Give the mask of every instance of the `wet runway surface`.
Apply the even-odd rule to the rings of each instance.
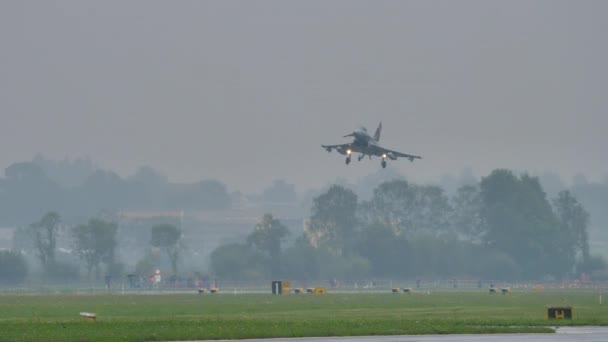
[[[265,339],[258,339],[246,340],[249,342],[261,341],[284,342],[319,342],[323,341],[336,342],[465,342],[470,341],[477,342],[486,341],[497,342],[501,341],[510,342],[528,341],[541,342],[548,342],[553,341],[562,342],[566,341],[575,342],[608,342],[608,327],[561,327],[556,330],[556,333],[550,334],[475,334],[469,335],[465,334],[459,335],[418,335],[396,336],[373,336],[351,337],[328,337],[306,338],[287,338]]]

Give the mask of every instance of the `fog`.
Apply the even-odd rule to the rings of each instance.
[[[155,269],[189,279],[262,280],[281,277],[303,280],[326,279],[467,279],[473,281],[506,280],[608,280],[606,261],[608,180],[606,95],[608,47],[605,43],[607,2],[597,1],[339,1],[129,1],[5,1],[0,4],[0,171],[0,268],[15,278],[0,278],[0,283],[100,280],[107,274],[123,280],[130,273],[146,279]],[[349,142],[342,136],[364,125],[371,131],[382,121],[382,146],[424,158],[392,161],[383,170],[378,159],[345,164],[342,156],[324,151],[320,145]],[[87,246],[88,241],[104,241],[104,248]]]
[[[553,173],[534,176],[529,173],[497,168],[489,174],[477,178],[467,168],[458,175],[447,175],[435,185],[420,184],[405,178],[394,171],[381,170],[352,183],[344,180],[298,193],[294,184],[278,178],[259,193],[229,192],[226,184],[210,178],[191,183],[173,183],[152,167],[143,167],[125,179],[110,170],[99,169],[91,160],[55,161],[38,156],[32,161],[17,162],[7,168],[0,186],[0,285],[35,287],[49,285],[71,287],[101,285],[104,279],[114,279],[122,287],[144,290],[156,287],[146,279],[158,269],[167,277],[161,286],[171,288],[212,287],[220,278],[223,283],[242,288],[272,279],[292,279],[302,284],[312,281],[331,281],[331,287],[343,282],[351,289],[360,283],[381,282],[385,288],[393,281],[407,281],[431,285],[479,287],[483,283],[542,282],[547,283],[568,281],[576,284],[608,280],[607,248],[608,236],[605,204],[608,199],[608,183],[582,182],[569,186]]]
[[[608,144],[605,87],[608,77],[604,63],[608,58],[604,35],[608,28],[604,17],[608,4],[601,1],[458,1],[317,1],[295,2],[271,1],[181,1],[177,3],[156,1],[3,1],[0,7],[0,169],[39,153],[54,159],[91,157],[102,166],[126,177],[142,165],[153,165],[175,182],[191,182],[206,178],[217,179],[245,192],[260,191],[274,179],[287,179],[301,190],[324,185],[340,177],[352,182],[377,170],[379,162],[366,161],[346,169],[341,158],[324,152],[319,145],[344,142],[341,136],[363,124],[372,130],[380,120],[384,123],[382,142],[392,149],[424,156],[422,162],[392,162],[389,167],[416,181],[429,182],[469,167],[479,176],[501,167],[540,173],[554,171],[567,181],[580,172],[592,180],[600,180],[608,171],[604,148]]]

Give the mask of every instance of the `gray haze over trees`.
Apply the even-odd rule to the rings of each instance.
[[[229,208],[231,199],[225,185],[215,180],[204,180],[189,184],[181,184],[169,183],[166,178],[150,167],[142,167],[132,176],[125,179],[113,172],[100,169],[91,170],[90,174],[84,178],[82,183],[71,186],[63,185],[55,181],[35,162],[21,162],[10,165],[5,171],[5,177],[0,179],[0,217],[3,225],[16,225],[28,223],[32,217],[41,216],[51,208],[59,212],[71,221],[75,219],[95,215],[101,210],[117,211],[121,210],[156,209],[205,210]],[[66,166],[66,174],[70,174],[73,169]]]
[[[546,195],[541,178],[500,168],[480,179],[466,175],[445,177],[436,185],[424,185],[409,181],[394,172],[372,174],[355,184],[334,184],[322,189],[298,196],[293,185],[284,180],[273,181],[262,193],[248,195],[235,191],[229,194],[227,186],[215,180],[174,184],[152,167],[142,167],[132,176],[124,178],[109,170],[93,169],[80,185],[65,185],[53,180],[38,163],[20,161],[10,166],[0,180],[0,227],[14,225],[12,252],[3,254],[3,260],[11,260],[49,281],[80,278],[98,282],[102,274],[120,279],[129,273],[145,278],[161,267],[176,284],[180,276],[244,280],[259,280],[280,277],[299,279],[433,278],[460,277],[484,279],[574,279],[582,276],[603,279],[607,276],[602,246],[589,243],[606,242],[602,202],[608,194],[606,184],[580,183],[551,195]],[[58,168],[70,174],[76,163],[70,161],[50,162],[67,165]],[[23,281],[26,276],[17,274],[6,284]],[[256,224],[249,215],[240,223],[231,223],[236,217],[252,214]],[[51,210],[38,215],[33,209]],[[44,192],[53,188],[52,196]],[[272,212],[283,213],[281,219]],[[456,188],[450,193],[443,188]]]
[[[336,184],[314,199],[310,217],[305,224],[305,230],[290,248],[281,248],[278,242],[283,233],[275,232],[276,246],[274,256],[269,260],[247,244],[231,244],[218,247],[212,254],[212,268],[217,274],[234,279],[252,278],[266,279],[279,276],[309,279],[357,279],[390,277],[405,278],[439,278],[465,276],[481,279],[566,279],[605,271],[606,263],[598,257],[591,263],[588,242],[588,221],[589,215],[569,191],[563,191],[552,201],[546,197],[538,178],[524,174],[517,176],[511,170],[497,169],[474,186],[464,185],[450,201],[440,187],[411,184],[404,180],[389,181],[378,185],[371,200],[359,202],[355,192]],[[251,241],[261,232],[259,223],[247,240]],[[271,267],[283,259],[282,270]],[[272,216],[265,215],[263,221],[271,222]]]
[[[134,274],[145,278],[159,268],[173,276],[254,279],[281,276],[297,279],[376,277],[467,277],[572,279],[586,274],[605,279],[608,254],[608,219],[607,96],[607,2],[553,0],[504,2],[480,1],[224,1],[78,1],[0,1],[0,168],[0,249],[0,266],[1,284],[16,284],[37,277],[49,282]],[[422,162],[392,161],[386,170],[379,170],[379,161],[365,159],[346,168],[341,157],[321,150],[320,143],[343,143],[342,136],[362,124],[371,129],[383,121],[382,143],[388,147],[422,155]],[[172,234],[159,235],[158,226],[171,227]]]

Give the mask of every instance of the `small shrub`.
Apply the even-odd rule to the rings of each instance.
[[[47,272],[49,279],[53,280],[70,281],[74,281],[79,280],[80,274],[78,265],[72,264],[72,263],[56,261],[56,262],[49,266]]]
[[[0,285],[16,285],[22,283],[27,275],[28,271],[27,267],[27,263],[24,256],[21,253],[13,251],[8,251],[0,251]]]

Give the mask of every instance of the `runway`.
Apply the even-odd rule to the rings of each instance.
[[[320,342],[324,341],[333,342],[467,342],[471,341],[476,342],[486,341],[495,342],[518,342],[523,341],[546,342],[608,342],[608,327],[559,327],[554,334],[466,334],[444,335],[411,335],[387,336],[336,337],[294,338],[254,339],[247,340],[247,342],[260,342],[264,341],[281,342]]]

